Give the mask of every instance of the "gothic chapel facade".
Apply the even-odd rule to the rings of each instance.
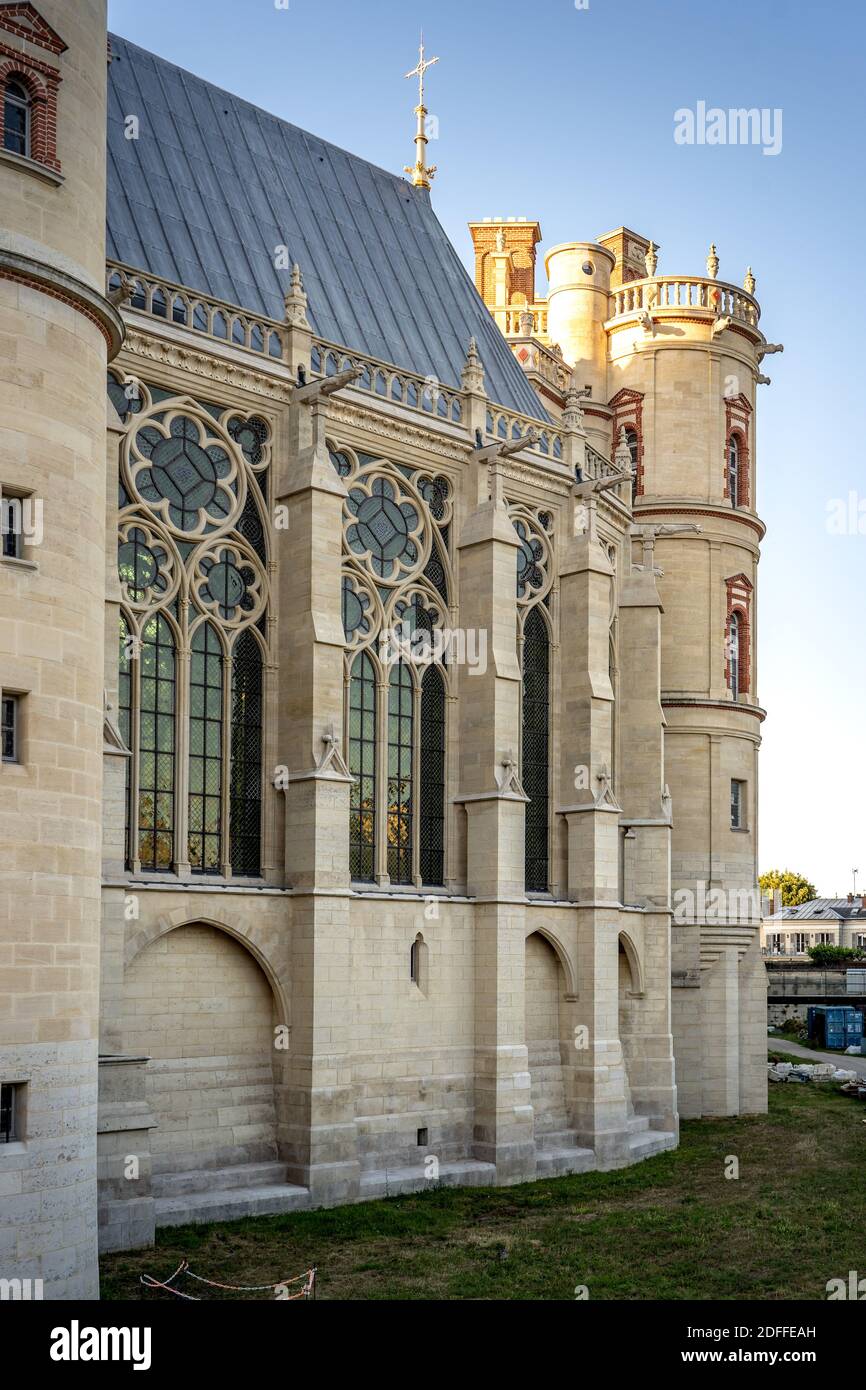
[[[48,1297],[98,1297],[97,1251],[151,1244],[157,1226],[357,1201],[439,1183],[498,1184],[629,1164],[677,1144],[678,1117],[764,1110],[765,979],[755,914],[709,913],[708,898],[753,892],[757,858],[756,570],[763,527],[755,511],[755,391],[766,350],[750,271],[744,289],[720,279],[714,248],[705,275],[661,275],[652,242],[625,229],[547,252],[547,298],[535,294],[537,222],[474,221],[475,286],[433,215],[422,114],[409,180],[371,165],[114,36],[106,47],[105,0],[0,4],[0,498],[4,523],[0,581],[0,838],[0,1276],[44,1278]]]

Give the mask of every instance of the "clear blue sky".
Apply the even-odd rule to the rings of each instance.
[[[489,215],[538,217],[546,248],[564,240],[589,239],[623,223],[660,243],[660,272],[703,273],[708,243],[718,244],[721,278],[740,283],[747,263],[753,266],[767,337],[785,343],[785,354],[764,359],[772,385],[758,388],[759,510],[769,527],[761,561],[759,595],[759,697],[769,711],[761,759],[761,867],[788,866],[804,872],[825,895],[849,891],[854,865],[866,890],[866,646],[860,628],[866,594],[866,501],[862,535],[827,533],[827,504],[853,491],[866,500],[860,411],[866,332],[863,316],[865,6],[861,0],[725,0],[589,0],[589,10],[577,10],[572,0],[434,0],[327,0],[290,0],[288,11],[257,0],[109,0],[113,30],[297,124],[398,173],[412,158],[414,87],[401,77],[416,61],[419,28],[439,63],[428,75],[428,105],[440,128],[429,154],[440,170],[432,192],[436,212],[467,264],[472,263],[466,221]],[[673,140],[674,112],[703,100],[708,106],[782,108],[782,151],[773,158],[750,146],[678,146]]]

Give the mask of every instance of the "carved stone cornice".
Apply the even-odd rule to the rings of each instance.
[[[198,377],[232,386],[238,389],[287,404],[292,398],[293,386],[289,380],[281,381],[244,364],[232,362],[215,355],[129,328],[124,346],[131,355],[172,367]]]
[[[0,248],[0,278],[12,280],[40,291],[70,306],[94,324],[106,340],[109,362],[117,355],[124,341],[124,323],[114,306],[90,285],[61,269],[14,250]]]
[[[422,448],[438,456],[462,463],[467,461],[473,447],[469,440],[464,441],[440,435],[436,432],[410,422],[379,415],[343,400],[334,400],[328,403],[327,416],[328,424],[339,424],[358,429],[397,443]]]

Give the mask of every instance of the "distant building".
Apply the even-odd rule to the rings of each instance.
[[[848,894],[847,898],[816,898],[806,903],[765,913],[761,928],[761,947],[765,955],[805,955],[810,947],[820,944],[830,944],[845,947],[866,947],[866,895]]]

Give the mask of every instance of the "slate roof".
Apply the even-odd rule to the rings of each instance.
[[[318,336],[457,388],[470,336],[476,336],[491,401],[544,420],[547,414],[491,317],[433,211],[426,191],[250,104],[119,37],[111,36],[112,61],[109,70],[107,253],[109,258],[280,321],[291,272],[274,269],[275,246],[287,245],[290,259],[300,264],[309,301],[308,317]],[[139,116],[139,139],[125,139],[124,117]]]
[[[777,912],[764,919],[764,923],[812,920],[820,918],[832,920],[866,919],[866,911],[858,894],[850,904],[846,898],[840,899],[819,898],[791,907],[784,907]]]

